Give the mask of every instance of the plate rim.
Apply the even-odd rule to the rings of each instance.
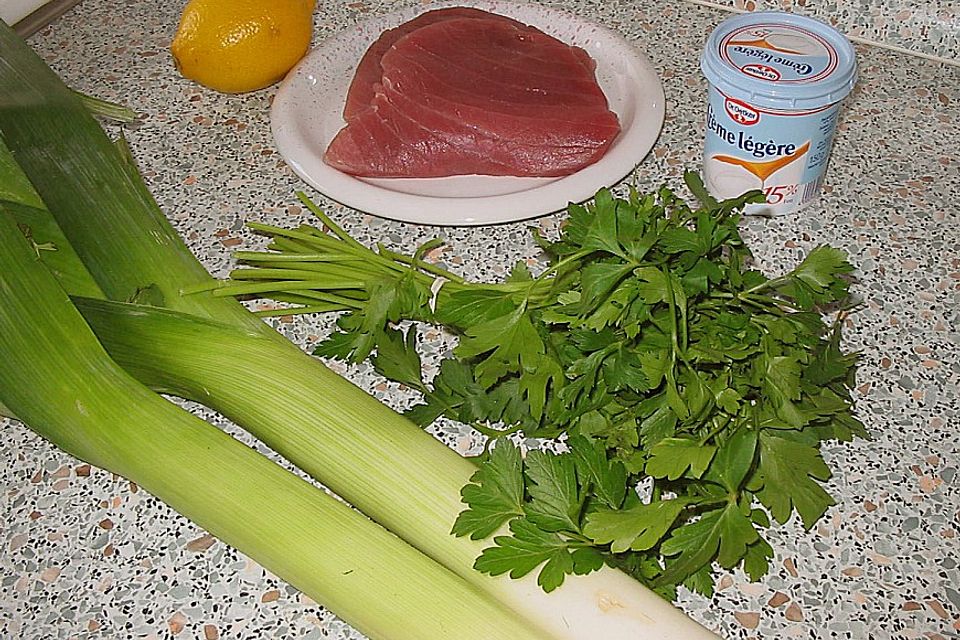
[[[624,179],[648,156],[659,138],[665,119],[665,97],[662,81],[649,58],[622,34],[571,12],[534,3],[511,0],[446,0],[441,2],[412,6],[369,17],[335,33],[315,45],[285,77],[273,99],[270,110],[270,125],[275,145],[286,163],[302,180],[330,199],[356,211],[382,218],[415,224],[445,226],[478,226],[520,222],[561,212],[570,204],[590,199],[602,186],[610,187]],[[311,61],[345,38],[355,37],[358,31],[372,33],[373,40],[384,30],[400,24],[426,11],[452,6],[467,6],[505,13],[531,11],[544,15],[546,19],[565,20],[571,27],[588,28],[631,52],[630,64],[645,75],[644,80],[653,85],[655,96],[644,96],[642,113],[647,122],[638,128],[636,117],[630,131],[621,132],[620,136],[633,133],[638,139],[631,142],[631,148],[643,148],[642,153],[627,151],[632,161],[614,165],[616,178],[611,179],[609,170],[611,150],[598,161],[573,174],[544,183],[542,178],[505,178],[516,181],[540,181],[540,185],[504,194],[458,198],[450,198],[391,190],[346,174],[326,165],[316,154],[298,152],[293,149],[302,138],[294,133],[295,128],[287,125],[286,112],[292,109],[290,94],[304,78],[304,70],[310,67]],[[308,157],[326,180],[318,179],[316,171],[303,166],[304,155]],[[439,203],[450,204],[450,213],[430,213]],[[463,175],[447,178],[404,179],[409,183],[418,180],[430,181],[462,179]],[[549,31],[550,24],[527,19],[531,25]],[[591,174],[600,173],[607,177],[589,181]],[[338,189],[338,183],[351,188]],[[370,45],[365,43],[359,55]]]

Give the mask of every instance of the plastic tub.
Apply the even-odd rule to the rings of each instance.
[[[766,204],[750,205],[748,213],[774,215],[790,214],[818,198],[831,152],[834,132],[841,101],[853,89],[857,74],[856,57],[851,43],[837,30],[814,19],[783,12],[756,12],[733,17],[720,24],[710,35],[701,58],[701,69],[709,83],[704,154],[704,180],[709,191],[717,198],[734,197],[750,189],[761,189],[766,195]]]

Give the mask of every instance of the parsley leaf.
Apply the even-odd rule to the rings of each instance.
[[[758,468],[749,488],[768,509],[778,522],[784,523],[789,519],[792,509],[796,509],[805,527],[809,529],[834,501],[815,480],[828,480],[831,474],[829,469],[823,461],[817,448],[788,437],[786,432],[776,435],[765,430],[760,433],[759,444],[760,451]]]
[[[801,367],[800,363],[796,356],[772,356],[763,355],[757,361],[757,376],[761,387],[768,395],[771,400],[774,412],[789,425],[795,427],[802,427],[808,421],[794,402],[800,398],[801,391],[800,387]]]
[[[454,352],[459,358],[469,358],[480,355],[486,355],[476,363],[476,381],[487,389],[508,373],[520,371],[522,366],[528,363],[533,364],[544,351],[544,345],[526,312],[525,306],[520,305],[509,313],[468,328]]]
[[[686,507],[695,501],[690,498],[676,498],[665,500],[658,500],[648,503],[637,502],[622,509],[601,508],[589,514],[583,532],[598,544],[609,544],[612,552],[621,553],[629,550],[640,551],[650,549],[659,543]]]
[[[840,345],[840,325],[838,321],[830,332],[827,340],[819,342],[813,349],[813,358],[809,366],[804,369],[803,374],[804,380],[815,386],[823,386],[838,381],[850,382],[850,377],[859,358],[859,354],[846,354],[842,352]]]
[[[593,492],[601,503],[611,508],[618,508],[626,497],[628,476],[624,465],[616,460],[608,460],[604,443],[581,436],[572,436],[568,443],[574,459],[575,468],[581,485]]]
[[[487,538],[512,518],[522,514],[522,505],[524,494],[521,459],[519,450],[510,440],[503,440],[493,449],[485,463],[473,475],[469,483],[462,488],[461,493],[463,501],[470,506],[459,515],[453,526],[452,534],[459,536],[468,535],[473,539]]]
[[[661,552],[670,559],[663,574],[657,579],[656,584],[680,582],[693,574],[715,557],[721,566],[733,569],[746,554],[748,546],[759,539],[759,535],[750,519],[743,512],[742,507],[735,503],[730,503],[725,506],[702,514],[699,519],[676,528],[668,539],[661,546]]]
[[[479,288],[481,289],[460,289],[439,300],[435,312],[435,320],[446,326],[460,328],[465,328],[475,326],[509,314],[515,309],[516,305],[509,296],[498,290]]]
[[[481,572],[495,576],[507,573],[513,578],[523,577],[539,566],[544,565],[538,575],[538,585],[548,592],[552,591],[562,584],[566,574],[574,572],[574,559],[564,539],[558,534],[542,530],[528,520],[517,519],[510,522],[511,536],[498,536],[494,539],[495,545],[484,549],[474,564],[474,568]]]
[[[809,309],[842,300],[848,295],[848,283],[840,276],[853,272],[853,267],[847,262],[845,254],[841,250],[828,246],[818,246],[812,250],[796,268],[787,275],[785,284],[779,288],[782,292],[795,300],[801,309]]]
[[[738,491],[754,464],[758,439],[757,431],[746,426],[742,426],[730,434],[720,446],[713,460],[705,477],[720,484],[733,495]]]
[[[393,380],[414,388],[422,388],[421,360],[416,349],[416,328],[410,327],[405,334],[398,330],[387,328],[377,346],[377,353],[370,358],[375,370],[386,378]]]
[[[650,457],[646,465],[646,472],[656,478],[666,478],[670,480],[675,480],[685,475],[695,478],[701,477],[708,467],[716,451],[716,447],[711,445],[705,445],[689,438],[672,437],[661,440],[650,449]]]
[[[530,482],[527,487],[531,500],[526,509],[526,514],[530,521],[546,531],[576,531],[580,528],[578,522],[581,503],[574,459],[568,455],[560,455],[544,451],[535,450],[528,453],[525,461],[526,475]]]

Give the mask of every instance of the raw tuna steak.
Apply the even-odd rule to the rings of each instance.
[[[384,32],[368,49],[360,61],[348,91],[347,98],[343,114],[345,120],[370,107],[374,97],[374,86],[379,83],[382,74],[381,59],[397,40],[421,27],[448,19],[481,18],[490,18],[495,15],[479,9],[464,7],[452,7],[429,11],[399,26]],[[511,20],[503,16],[503,20]]]
[[[435,177],[472,174],[523,176],[565,176],[598,160],[620,132],[619,124],[594,76],[595,64],[582,49],[570,46],[534,28],[500,16],[472,10],[469,16],[457,15],[453,9],[431,12],[384,34],[392,43],[380,55],[367,53],[360,67],[348,98],[346,124],[330,144],[324,158],[329,165],[351,174],[370,177]],[[420,19],[420,26],[406,27]]]

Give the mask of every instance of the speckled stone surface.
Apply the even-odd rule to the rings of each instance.
[[[811,532],[793,522],[770,533],[777,555],[769,575],[753,585],[740,574],[724,575],[712,600],[684,593],[680,604],[689,614],[728,638],[947,639],[960,634],[960,257],[960,68],[860,45],[861,82],[844,107],[825,193],[820,201],[796,216],[747,222],[744,229],[763,269],[782,273],[814,245],[827,242],[848,250],[858,268],[855,290],[863,299],[862,310],[849,320],[848,346],[864,351],[857,395],[859,412],[875,440],[826,450],[835,475],[829,487],[839,502]],[[14,422],[4,420],[0,472],[0,637],[27,640],[161,639],[360,638],[359,634],[245,557],[205,533],[126,480],[71,459]],[[273,149],[267,110],[275,88],[243,96],[220,96],[177,77],[167,50],[181,4],[135,0],[85,0],[81,7],[30,39],[33,46],[73,87],[133,105],[142,115],[125,133],[158,201],[204,264],[218,277],[228,272],[231,250],[262,246],[241,227],[248,219],[290,226],[307,220],[292,192],[305,188]],[[679,188],[682,171],[699,165],[705,92],[695,63],[707,33],[726,13],[683,2],[569,0],[554,4],[618,30],[649,55],[664,82],[668,113],[660,141],[631,179],[642,189],[666,182]],[[525,223],[483,228],[429,228],[381,220],[350,211],[306,190],[362,242],[382,241],[403,251],[436,234],[450,242],[438,257],[470,278],[497,279],[518,259],[537,260]],[[316,40],[394,4],[322,2],[317,19]],[[410,400],[363,367],[334,368],[396,407]],[[329,330],[329,320],[305,319],[277,325],[293,340],[307,348]],[[461,452],[477,447],[477,439],[464,428],[447,425],[435,433]],[[427,364],[449,345],[449,337],[428,334]],[[250,443],[238,429],[193,405],[186,406]],[[561,214],[532,222],[548,232],[556,230]]]
[[[960,62],[960,6],[952,0],[922,0],[918,2],[903,0],[703,0],[707,4],[739,11],[781,10],[811,16],[833,25],[850,37],[922,54]]]

